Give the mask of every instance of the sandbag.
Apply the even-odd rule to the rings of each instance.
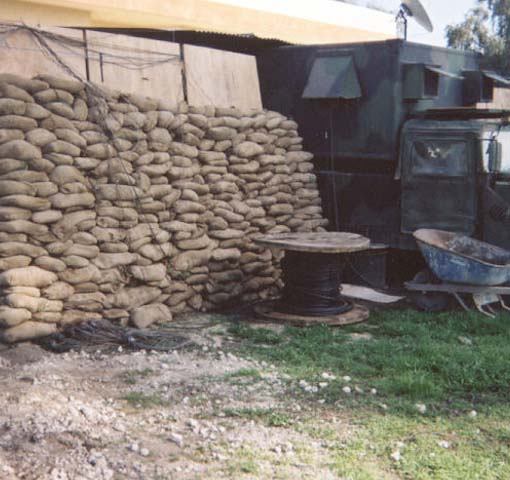
[[[45,287],[57,281],[57,276],[53,273],[47,271],[35,266],[27,266],[29,267],[15,268],[7,271],[0,274],[0,285],[5,287],[20,286],[36,287],[39,288]]]
[[[14,326],[31,319],[32,314],[29,310],[20,308],[13,308],[6,306],[0,306],[0,327],[10,327]]]
[[[130,268],[131,275],[138,280],[142,282],[158,282],[164,279],[167,274],[166,268],[164,264],[154,264],[145,267],[133,265]]]
[[[18,325],[6,329],[2,334],[4,340],[8,343],[13,343],[46,336],[51,335],[57,332],[56,324],[30,321],[26,321]]]
[[[161,290],[155,287],[141,286],[139,287],[125,288],[112,295],[108,295],[106,299],[105,306],[107,308],[119,308],[129,310],[152,302],[161,295]]]
[[[65,282],[58,281],[49,286],[42,290],[44,297],[50,300],[64,300],[71,296],[74,292],[74,288],[69,284]]]
[[[130,315],[130,320],[132,324],[138,328],[145,328],[154,323],[166,323],[172,321],[172,314],[167,306],[161,303],[153,303],[155,304],[146,305],[139,307],[133,310]]]
[[[29,143],[23,140],[13,140],[0,144],[0,158],[12,158],[12,159],[28,161],[34,158],[40,158],[42,155],[40,149]]]

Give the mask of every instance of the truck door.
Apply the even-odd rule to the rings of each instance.
[[[423,133],[409,133],[404,139],[401,152],[401,183],[402,191],[401,214],[401,228],[403,233],[410,233],[420,228],[437,228],[471,235],[475,231],[477,202],[476,185],[476,171],[474,163],[474,136],[467,134],[451,133],[453,134],[441,133],[440,128],[437,132]]]

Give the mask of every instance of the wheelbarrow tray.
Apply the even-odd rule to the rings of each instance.
[[[494,285],[499,285],[510,282],[510,252],[485,242],[479,241],[464,235],[436,229],[419,229],[413,234],[428,265],[434,274],[442,281],[456,284],[489,286]]]

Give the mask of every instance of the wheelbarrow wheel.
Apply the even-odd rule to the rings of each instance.
[[[413,301],[418,309],[428,312],[438,312],[446,310],[449,306],[451,302],[451,297],[448,293],[438,292],[416,292],[413,296]],[[413,279],[413,283],[422,284],[440,283],[440,282],[429,269],[423,269],[416,274]]]

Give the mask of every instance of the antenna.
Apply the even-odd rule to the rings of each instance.
[[[413,17],[416,22],[422,27],[429,32],[433,32],[433,25],[425,9],[419,0],[403,0],[396,17],[397,27],[397,34],[407,40],[407,33],[408,17]]]

